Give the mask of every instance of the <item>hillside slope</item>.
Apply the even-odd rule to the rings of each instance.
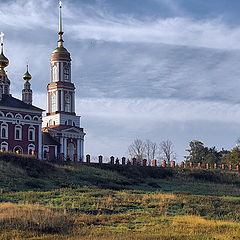
[[[198,169],[169,169],[131,166],[103,165],[84,165],[77,163],[49,163],[17,155],[0,153],[0,240],[16,239],[61,240],[121,240],[125,239],[132,240],[182,240],[186,239],[207,240],[215,239],[234,240],[239,239],[240,231],[240,175],[234,172],[210,171]]]

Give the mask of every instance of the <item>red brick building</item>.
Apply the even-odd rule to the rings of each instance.
[[[31,80],[31,76],[28,71],[24,74],[23,78],[25,81],[24,87],[22,91],[22,100],[13,97],[10,93],[10,81],[6,73],[5,69],[9,64],[9,60],[5,57],[3,49],[3,34],[1,34],[1,42],[0,65],[0,147],[1,151],[7,151],[16,152],[22,154],[33,154],[40,158],[42,157],[42,134],[41,130],[42,122],[42,114],[43,110],[37,107],[32,105],[32,93],[30,81]]]

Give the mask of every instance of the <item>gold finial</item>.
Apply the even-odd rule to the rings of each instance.
[[[58,31],[59,38],[58,43],[58,47],[63,47],[63,42],[64,42],[62,37],[64,32],[63,31],[62,16],[62,1],[59,1],[59,33]]]
[[[29,65],[27,62],[27,66],[25,67],[27,67],[27,71],[26,72],[23,76],[23,79],[27,81],[30,81],[32,78],[31,74],[29,72]]]

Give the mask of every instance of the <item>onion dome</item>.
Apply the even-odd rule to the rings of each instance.
[[[23,79],[27,81],[29,81],[33,78],[32,77],[28,70],[28,64],[27,66],[27,70],[25,74],[23,75]]]
[[[8,58],[6,58],[3,52],[3,43],[1,43],[1,47],[0,60],[0,68],[4,69],[6,67],[9,65],[9,61]]]

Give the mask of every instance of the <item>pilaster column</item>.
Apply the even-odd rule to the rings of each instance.
[[[56,111],[59,111],[59,94],[57,89],[56,92]]]
[[[60,149],[60,153],[64,153],[64,142],[63,138],[60,138],[60,145],[61,143]]]
[[[80,139],[77,139],[77,161],[79,161],[81,157],[81,146]]]
[[[65,91],[61,90],[61,111],[64,111],[64,92]]]
[[[67,155],[67,138],[64,138],[64,157],[66,161]]]
[[[72,111],[74,114],[75,110],[75,92],[73,92],[72,95]]]
[[[81,143],[81,154],[80,152],[82,160],[84,159],[84,141],[82,138]]]
[[[42,159],[42,131],[41,130],[42,124],[39,124],[38,129],[38,139],[39,137],[38,144],[38,158],[41,159]]]

